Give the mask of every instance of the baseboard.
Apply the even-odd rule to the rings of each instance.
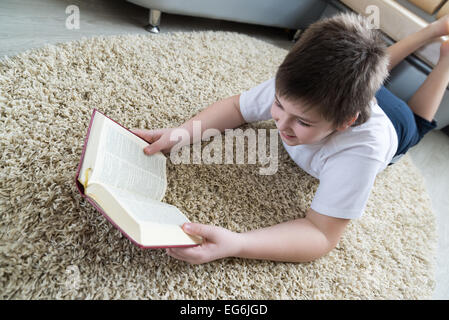
[[[449,136],[449,125],[447,125],[447,126],[441,129],[441,131],[445,133],[445,134]]]

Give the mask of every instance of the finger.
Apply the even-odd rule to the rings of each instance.
[[[159,139],[148,146],[144,148],[144,153],[147,155],[151,155],[156,153],[161,150],[164,146],[163,140],[161,139]]]
[[[184,260],[183,258],[179,256],[175,253],[172,252],[168,249],[166,249],[166,251],[167,255],[173,258],[180,260]]]
[[[197,264],[202,263],[206,261],[204,255],[204,250],[202,247],[198,246],[199,247],[187,248],[172,248],[171,247],[170,252],[179,259],[187,262],[193,264]]]
[[[149,137],[146,131],[148,131],[149,130],[145,130],[137,128],[132,128],[134,129],[130,129],[131,132],[142,138],[142,139],[147,140]]]
[[[201,250],[203,249],[199,246],[195,246],[197,247],[187,248],[171,248],[170,251],[175,254],[186,259],[192,260],[199,259],[201,255]]]
[[[182,227],[185,232],[192,235],[198,235],[206,238],[212,241],[215,237],[215,232],[217,231],[217,227],[209,225],[196,223],[184,223]]]
[[[137,129],[130,130],[143,139],[150,143],[153,143],[160,135],[160,134],[159,130],[155,130]]]
[[[192,260],[191,257],[187,256],[185,256],[175,251],[171,248],[167,248],[169,249],[166,249],[167,254],[172,257],[177,259],[180,260],[184,261],[189,262]]]
[[[166,148],[167,149],[161,149],[160,151],[166,156],[168,156],[170,153],[170,149]]]

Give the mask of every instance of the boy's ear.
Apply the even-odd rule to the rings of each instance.
[[[345,130],[349,127],[357,120],[360,113],[361,112],[357,112],[357,114],[353,117],[349,119],[346,123],[341,126],[336,128],[337,131],[343,131]]]

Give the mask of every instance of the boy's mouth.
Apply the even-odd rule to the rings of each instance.
[[[283,137],[287,139],[291,139],[295,138],[295,136],[284,134],[286,133],[280,132]]]

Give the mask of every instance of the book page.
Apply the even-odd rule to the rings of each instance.
[[[136,220],[140,222],[149,222],[161,224],[169,224],[181,226],[184,222],[189,222],[188,218],[175,206],[148,198],[114,187],[103,185],[104,188],[119,202],[120,206],[124,209]]]
[[[105,118],[98,151],[97,160],[93,175],[91,181],[97,180],[103,183],[122,190],[126,190],[130,193],[134,193],[160,201],[164,197],[167,185],[166,176],[166,157],[160,153],[150,156],[144,154],[143,149],[148,144],[108,118]]]

